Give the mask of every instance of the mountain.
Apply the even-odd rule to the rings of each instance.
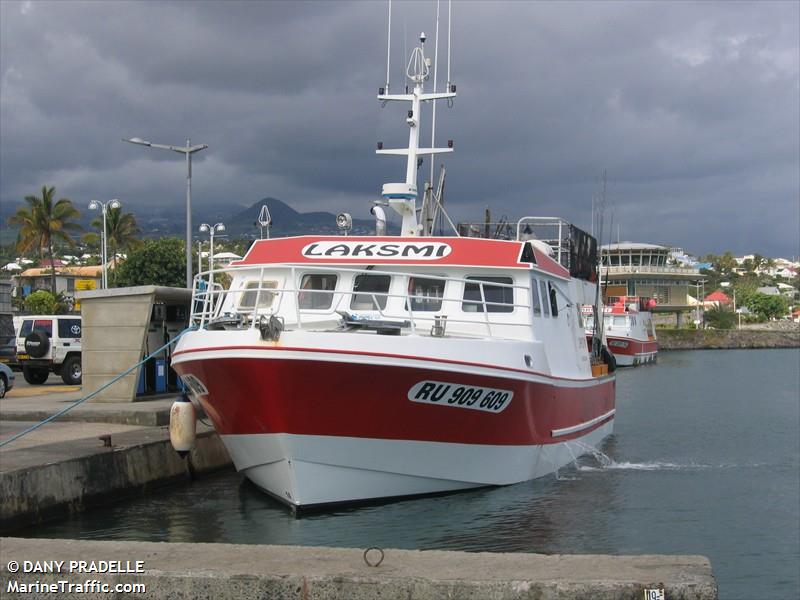
[[[319,211],[303,213],[296,211],[284,202],[269,196],[254,203],[249,207],[232,214],[225,212],[218,207],[195,206],[193,210],[193,219],[194,237],[198,236],[197,229],[201,223],[213,224],[221,222],[225,224],[227,237],[243,236],[252,238],[260,236],[257,222],[262,206],[266,204],[270,213],[273,225],[269,232],[272,237],[308,234],[339,234],[335,221],[336,214]],[[185,210],[183,206],[164,205],[144,210],[132,210],[142,231],[142,236],[147,238],[172,236],[183,238],[185,234]],[[0,230],[0,243],[5,244],[11,243],[16,237],[16,228],[11,228],[6,225],[8,217],[14,214],[19,204],[15,206],[0,206],[3,226]],[[371,219],[353,219],[352,235],[375,235],[375,222]],[[82,214],[78,220],[86,232],[92,230],[89,223],[99,214],[75,204]],[[395,234],[397,228],[388,223],[388,234]],[[127,207],[123,206],[123,211],[128,212]]]
[[[320,211],[302,213],[298,212],[285,203],[275,198],[267,197],[234,215],[223,219],[228,235],[235,236],[243,235],[247,236],[259,233],[258,218],[263,205],[267,205],[273,224],[269,234],[274,237],[291,235],[314,234],[335,234],[339,233],[335,220],[336,214]],[[355,235],[364,235],[375,234],[375,222],[370,219],[353,219],[353,227],[351,233]]]

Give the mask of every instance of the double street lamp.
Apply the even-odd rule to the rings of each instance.
[[[210,293],[213,293],[214,278],[214,241],[215,233],[225,231],[225,227],[223,223],[219,222],[213,226],[204,223],[200,225],[199,230],[202,233],[208,233],[210,237],[209,268],[209,289]],[[199,256],[197,260],[201,260]]]
[[[186,243],[185,247],[186,257],[186,287],[192,289],[192,247],[191,243],[192,237],[191,212],[191,187],[192,163],[191,158],[193,154],[207,148],[207,144],[191,145],[191,140],[187,138],[185,147],[152,143],[137,137],[122,140],[130,143],[155,148],[174,151],[178,153],[185,154],[187,167],[186,194]]]
[[[119,209],[122,205],[118,199],[113,199],[106,202],[102,202],[97,200],[91,200],[88,206],[89,210],[96,210],[100,209],[102,214],[102,227],[101,236],[102,274],[101,285],[102,289],[108,289],[107,268],[108,259],[107,254],[107,209]]]

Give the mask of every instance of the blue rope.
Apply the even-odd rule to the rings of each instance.
[[[80,399],[42,421],[22,431],[8,439],[0,442],[0,448],[20,438],[63,415],[77,406],[92,398],[108,387],[128,374],[151,358],[178,341],[183,335],[197,328],[194,326],[190,326],[182,331],[174,338],[131,367],[102,386],[97,390],[87,396]]]

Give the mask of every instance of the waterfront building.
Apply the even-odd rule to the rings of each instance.
[[[695,289],[701,277],[699,269],[694,266],[677,266],[670,261],[672,251],[669,247],[644,243],[621,242],[602,246],[601,253],[604,279],[606,283],[604,287],[604,300],[610,297],[629,296],[652,298],[656,300],[655,313],[675,313],[678,326],[682,323],[683,315],[694,307],[696,294]]]

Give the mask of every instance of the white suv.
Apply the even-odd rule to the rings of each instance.
[[[45,316],[22,316],[17,338],[17,360],[22,369],[24,380],[31,384],[43,384],[48,378],[51,371],[59,375],[67,385],[77,385],[81,383],[81,317],[72,315],[49,315]]]

